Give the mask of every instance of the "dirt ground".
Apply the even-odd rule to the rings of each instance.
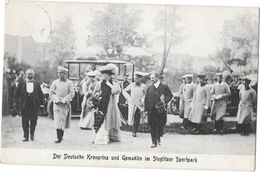
[[[255,134],[251,134],[248,136],[240,136],[239,134],[233,133],[221,135],[206,134],[202,135],[187,135],[179,134],[174,132],[170,133],[166,133],[162,139],[162,145],[157,148],[153,149],[150,148],[151,142],[151,138],[149,133],[138,133],[136,138],[132,137],[131,132],[121,131],[121,142],[113,143],[106,145],[95,145],[91,143],[91,140],[93,131],[89,130],[81,130],[78,126],[78,119],[72,119],[71,128],[65,131],[64,141],[60,144],[55,144],[54,142],[56,138],[56,133],[52,119],[45,117],[39,117],[35,135],[35,141],[22,142],[23,136],[20,117],[4,116],[2,119],[2,147],[7,148],[26,148],[49,149],[62,149],[75,150],[98,151],[111,151],[134,152],[143,152],[174,153],[193,154],[197,153],[204,154],[234,154],[251,155],[255,154]]]

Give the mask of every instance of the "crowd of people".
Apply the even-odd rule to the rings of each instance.
[[[173,96],[171,90],[162,80],[163,76],[156,72],[149,74],[150,84],[145,84],[146,73],[135,72],[134,82],[130,83],[127,76],[117,76],[117,66],[112,64],[108,64],[97,70],[88,70],[85,72],[86,76],[80,83],[82,88],[83,100],[81,105],[82,109],[80,116],[79,127],[83,129],[90,129],[93,131],[92,144],[105,144],[121,141],[120,134],[120,128],[122,124],[132,126],[132,136],[137,137],[138,128],[141,116],[147,116],[150,129],[152,143],[151,148],[155,148],[161,144],[161,140],[167,120],[167,104],[172,100]],[[209,116],[214,122],[215,126],[214,132],[223,134],[224,118],[227,107],[227,99],[231,96],[230,85],[223,78],[224,73],[216,73],[217,79],[212,83],[208,83],[207,78],[205,74],[198,74],[198,80],[194,83],[194,74],[188,74],[182,77],[183,83],[180,87],[179,91],[180,101],[179,105],[180,115],[183,119],[182,128],[185,130],[190,130],[195,134],[200,134]],[[25,74],[26,79],[18,83],[14,96],[16,111],[20,113],[22,118],[22,124],[24,135],[24,141],[34,140],[34,133],[37,123],[38,116],[37,111],[43,104],[43,94],[39,83],[33,79],[34,73],[33,69],[28,69]],[[73,82],[66,78],[68,69],[59,66],[57,71],[58,75],[58,79],[54,80],[51,85],[49,94],[50,98],[53,103],[53,113],[55,126],[57,134],[57,139],[54,143],[61,143],[63,139],[65,129],[70,127],[71,111],[71,102],[75,94]],[[256,91],[250,87],[250,79],[247,77],[243,77],[239,87],[239,95],[240,101],[238,106],[237,119],[237,130],[243,135],[249,135],[250,120],[253,114],[256,110]]]
[[[213,82],[209,82],[205,74],[198,74],[198,80],[195,84],[192,74],[187,74],[182,77],[183,83],[179,89],[180,101],[179,105],[180,115],[183,119],[182,128],[187,130],[191,129],[193,134],[198,134],[202,132],[203,125],[207,122],[207,118],[210,117],[215,124],[213,132],[215,133],[222,134],[224,133],[224,118],[226,114],[228,98],[232,97],[230,87],[236,85],[236,89],[238,90],[238,102],[237,106],[238,110],[236,116],[237,114],[237,123],[236,130],[243,135],[249,135],[251,119],[254,113],[256,113],[256,98],[256,92],[250,85],[251,80],[247,76],[237,78],[237,82],[229,82],[226,77],[223,73],[216,73],[216,78],[213,79]]]

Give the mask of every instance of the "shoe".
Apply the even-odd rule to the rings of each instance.
[[[134,131],[132,134],[133,137],[136,137],[136,133]]]
[[[213,133],[217,133],[217,129],[216,128],[212,130]]]
[[[59,140],[55,141],[55,143],[61,143],[61,142],[60,138]]]
[[[151,147],[152,148],[156,148],[158,146],[153,144]]]
[[[31,135],[30,139],[32,140],[30,141],[34,141],[34,135]]]
[[[25,138],[21,141],[26,142],[30,140],[27,138]]]

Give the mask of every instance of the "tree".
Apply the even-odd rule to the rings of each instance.
[[[58,22],[56,27],[54,29],[50,36],[51,43],[51,47],[50,51],[53,57],[51,64],[54,66],[61,65],[62,65],[64,60],[67,59],[71,59],[74,57],[75,53],[75,43],[76,39],[74,33],[75,33],[73,27],[72,22],[70,17],[66,17],[64,21],[62,22]]]
[[[217,50],[215,54],[213,55],[213,59],[218,60],[216,61],[222,62],[228,69],[232,65],[240,66],[253,65],[254,61],[256,61],[258,57],[258,24],[257,17],[252,15],[247,12],[243,12],[243,13],[236,15],[233,19],[225,21],[223,27],[221,34],[222,48]]]
[[[127,46],[142,47],[146,44],[146,39],[145,35],[142,35],[137,32],[137,28],[140,21],[140,11],[129,7],[125,5],[113,5],[109,4],[104,10],[100,11],[95,11],[95,15],[89,27],[91,33],[88,38],[87,45],[91,45],[100,46],[104,49],[104,55],[110,57],[122,57],[124,47]]]
[[[159,71],[162,75],[164,71],[164,70],[167,60],[169,54],[173,46],[179,43],[182,39],[182,32],[181,27],[178,26],[178,22],[180,21],[180,18],[178,14],[177,15],[177,11],[176,7],[170,6],[164,6],[164,9],[160,11],[155,21],[156,27],[162,34],[163,45],[163,49],[162,62]]]

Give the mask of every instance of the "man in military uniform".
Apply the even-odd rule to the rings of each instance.
[[[66,74],[68,71],[66,68],[59,66],[57,71],[59,78],[53,82],[50,88],[50,97],[54,103],[53,106],[54,119],[57,135],[57,141],[54,142],[57,143],[61,143],[61,142],[63,138],[65,128],[69,128],[70,124],[71,108],[71,106],[70,102],[74,96],[74,90],[72,81],[66,79]]]
[[[212,132],[223,133],[224,120],[223,119],[225,115],[227,106],[227,99],[231,94],[231,92],[227,83],[223,81],[223,78],[222,73],[217,73],[217,80],[218,80],[213,86],[211,90],[212,98],[213,102],[211,110],[211,119],[214,120],[215,120],[215,128]]]

